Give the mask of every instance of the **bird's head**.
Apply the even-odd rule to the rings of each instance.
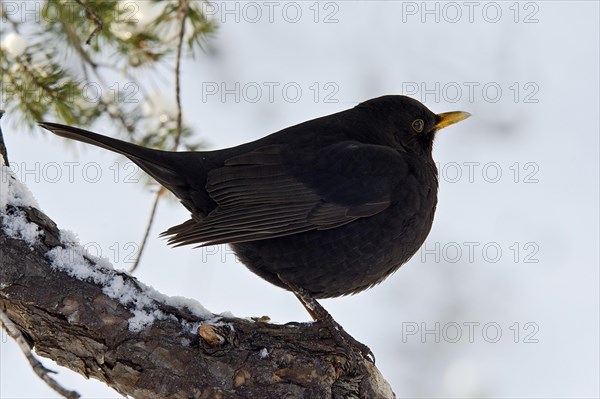
[[[435,114],[420,102],[410,97],[398,95],[389,95],[366,101],[358,105],[356,109],[367,113],[373,129],[369,135],[374,144],[387,145],[400,151],[412,154],[431,157],[432,145],[436,133],[441,129],[468,118],[470,114],[462,111],[458,111]]]

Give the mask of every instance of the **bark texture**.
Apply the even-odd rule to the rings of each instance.
[[[361,358],[353,368],[326,329],[318,323],[277,325],[235,318],[203,319],[187,311],[154,300],[156,306],[166,317],[138,331],[131,331],[129,325],[133,310],[105,294],[101,285],[72,277],[67,273],[53,268],[47,254],[53,247],[62,246],[56,224],[37,209],[8,206],[1,219],[14,212],[24,212],[28,220],[38,225],[43,233],[33,245],[10,235],[0,228],[0,306],[37,353],[85,376],[100,380],[122,394],[138,398],[311,398],[395,398],[393,392],[374,365]],[[139,285],[134,277],[117,272],[124,282]]]

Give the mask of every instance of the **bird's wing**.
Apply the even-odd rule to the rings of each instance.
[[[290,151],[281,145],[271,145],[225,160],[225,166],[209,171],[206,189],[218,206],[201,221],[192,219],[165,232],[171,244],[180,245],[198,244],[207,245],[252,241],[273,238],[317,229],[322,230],[341,226],[362,217],[372,216],[388,208],[391,202],[391,193],[395,184],[407,170],[406,162],[399,153],[388,147],[361,144],[356,142],[342,142],[314,151],[306,151],[302,154]]]

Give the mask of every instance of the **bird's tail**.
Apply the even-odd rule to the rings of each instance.
[[[161,184],[170,189],[173,184],[176,184],[180,177],[173,168],[174,167],[172,153],[170,152],[151,149],[81,129],[56,123],[40,122],[39,125],[57,135],[107,149],[114,152],[124,155],[157,180]]]

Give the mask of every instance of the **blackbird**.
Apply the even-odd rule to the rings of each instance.
[[[407,96],[389,95],[362,102],[353,108],[292,126],[252,142],[221,150],[193,152],[169,152],[146,148],[70,126],[43,122],[39,125],[58,135],[101,147],[124,155],[173,193],[191,213],[191,219],[162,233],[176,246],[195,244],[201,246],[227,243],[250,270],[271,283],[294,292],[315,319],[333,319],[314,299],[353,294],[378,284],[412,257],[423,243],[431,228],[437,203],[438,179],[436,166],[432,157],[432,147],[436,131],[471,116],[465,112],[434,113],[418,101]]]

